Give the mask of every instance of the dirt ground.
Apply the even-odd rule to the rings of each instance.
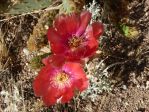
[[[109,7],[106,9],[104,3],[106,3],[102,0],[97,2],[98,5],[100,5],[103,12],[106,12],[102,21],[105,25],[106,29],[101,40],[101,44],[98,51],[101,52],[95,56],[86,63],[85,70],[89,77],[94,76],[93,82],[90,80],[91,88],[93,89],[88,89],[89,93],[80,94],[76,95],[69,103],[63,105],[61,104],[57,104],[51,107],[45,107],[42,102],[40,98],[35,97],[32,88],[32,82],[40,69],[42,65],[38,63],[40,63],[42,56],[46,53],[50,53],[47,43],[47,39],[43,39],[43,37],[46,38],[44,27],[48,24],[49,25],[51,23],[44,23],[43,20],[53,21],[47,17],[47,13],[46,15],[34,14],[29,14],[9,19],[10,17],[3,15],[0,16],[0,48],[1,52],[0,57],[0,112],[149,112],[149,28],[149,0],[129,0],[129,9],[128,13],[122,13],[128,10],[125,10],[125,5],[128,5],[124,0],[120,1],[126,3],[122,5],[123,6],[121,10],[118,10],[120,6],[118,7],[114,4],[106,0]],[[128,26],[135,27],[139,33],[136,37],[132,37],[126,38],[121,32],[117,26],[119,24],[118,21],[121,21]],[[31,38],[35,39],[35,43],[41,44],[40,46],[32,44],[28,47],[28,42]],[[98,83],[103,81],[106,86],[99,86]],[[36,46],[38,50],[32,52],[28,49],[36,48]],[[87,1],[86,4],[87,5],[92,1]],[[94,90],[94,86],[96,86],[98,90]],[[38,38],[36,37],[42,36],[42,38]],[[84,94],[88,94],[87,95],[83,97]],[[39,51],[38,47],[41,49]],[[94,82],[97,86],[93,84]],[[117,0],[115,0],[116,4]],[[53,13],[56,14],[57,12]]]

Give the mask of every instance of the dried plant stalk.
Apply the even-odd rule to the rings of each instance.
[[[0,32],[0,69],[2,69],[4,64],[5,59],[8,57],[8,50],[4,41],[4,38],[2,37],[4,37],[1,31]]]

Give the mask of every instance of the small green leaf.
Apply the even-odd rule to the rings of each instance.
[[[123,25],[122,28],[122,30],[125,36],[127,36],[129,31],[129,27],[125,25]]]
[[[124,24],[123,24],[121,25],[120,26],[120,27],[122,31],[125,36],[126,37],[130,39],[132,39],[136,38],[139,34],[139,32],[137,28],[135,27],[128,26]]]
[[[41,55],[35,57],[31,59],[30,64],[31,68],[35,69],[39,69],[40,68],[43,66],[42,59],[48,56],[50,54],[48,53]]]

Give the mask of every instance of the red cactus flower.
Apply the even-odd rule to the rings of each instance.
[[[69,15],[65,15],[63,14],[58,16],[54,22],[54,27],[48,29],[48,39],[50,43],[51,48],[54,54],[62,54],[66,56],[67,58],[72,59],[79,59],[91,56],[93,55],[98,47],[98,42],[97,40],[99,36],[103,33],[103,26],[101,23],[97,22],[93,23],[92,25],[88,25],[90,21],[91,17],[91,13],[87,11],[83,11],[80,15],[73,13]]]
[[[42,68],[38,75],[35,79],[33,83],[33,87],[35,95],[38,96],[42,97],[44,103],[48,106],[54,105],[57,101],[58,99],[63,103],[65,103],[72,99],[72,98],[74,95],[74,91],[77,90],[82,91],[88,87],[88,81],[86,77],[86,75],[80,63],[74,62],[65,62],[61,60],[61,57],[52,55],[49,59],[45,59],[44,62],[46,65],[46,66]],[[57,66],[58,65],[60,66]]]

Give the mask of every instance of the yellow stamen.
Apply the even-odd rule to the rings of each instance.
[[[68,74],[64,73],[65,72],[60,72],[60,74],[59,72],[55,78],[55,80],[58,84],[62,85],[67,82],[69,78]]]
[[[68,43],[71,48],[75,48],[79,46],[81,43],[82,42],[82,38],[74,36],[69,40],[69,42]]]

